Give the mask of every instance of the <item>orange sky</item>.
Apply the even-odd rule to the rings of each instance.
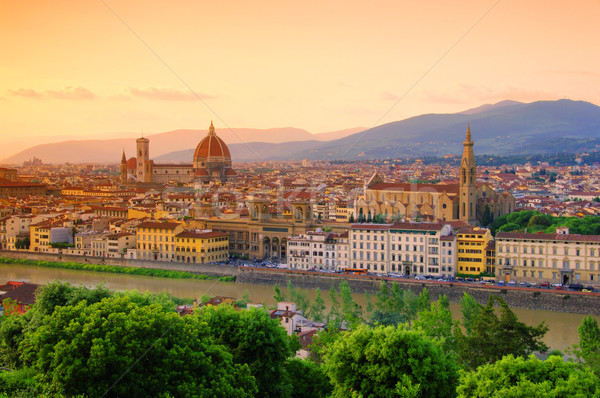
[[[12,142],[33,144],[32,137],[49,136],[113,137],[120,133],[149,134],[181,128],[206,128],[213,119],[218,130],[227,126],[260,128],[294,126],[314,133],[360,126],[368,127],[425,113],[454,112],[506,99],[530,102],[535,100],[568,98],[600,103],[600,1],[483,1],[302,1],[168,1],[56,1],[4,1],[0,9],[0,144]],[[204,99],[210,109],[193,95],[188,87]]]

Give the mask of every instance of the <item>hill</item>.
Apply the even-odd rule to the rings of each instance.
[[[476,154],[510,155],[567,152],[572,153],[594,151],[600,143],[600,107],[588,102],[568,100],[540,101],[526,104],[514,101],[504,101],[493,105],[489,104],[454,114],[426,114],[379,126],[366,130],[359,128],[319,134],[311,134],[305,130],[293,128],[255,129],[222,129],[216,132],[229,146],[234,161],[279,160],[297,160],[307,158],[313,160],[345,160],[435,156],[461,153],[466,127],[470,122]],[[118,140],[71,141],[35,146],[7,159],[6,163],[18,163],[36,156],[49,163],[74,162],[118,163],[123,147],[129,157],[133,155],[135,143],[132,139]],[[190,162],[196,145],[205,134],[206,130],[176,130],[151,136],[151,157],[158,162]]]

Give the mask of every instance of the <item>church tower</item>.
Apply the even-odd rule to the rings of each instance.
[[[461,163],[459,177],[460,178],[459,185],[460,198],[459,213],[459,220],[467,222],[471,224],[477,224],[476,211],[476,205],[477,201],[476,192],[476,167],[473,149],[473,143],[471,139],[471,134],[470,127],[468,124],[466,135],[466,139],[463,143],[464,147]]]
[[[123,151],[120,168],[120,181],[122,185],[123,185],[127,184],[127,160],[125,155],[124,150]]]
[[[152,175],[151,164],[149,157],[149,140],[143,137],[136,140],[137,152],[137,168],[136,172],[137,182],[151,182]]]

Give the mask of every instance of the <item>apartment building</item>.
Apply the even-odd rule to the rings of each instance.
[[[175,222],[144,222],[139,224],[136,228],[137,258],[144,260],[155,260],[170,261],[175,259],[175,238],[179,233],[183,232],[183,224]]]
[[[226,261],[229,257],[229,234],[221,232],[189,230],[178,233],[175,237],[174,254],[174,261],[192,263],[209,263]]]
[[[412,223],[407,222],[392,224],[354,224],[349,231],[350,240],[351,262],[352,268],[365,269],[376,274],[399,273],[407,275],[418,275],[451,276],[456,272],[456,240],[451,225],[440,223]]]
[[[488,244],[493,240],[493,237],[488,229],[472,228],[461,228],[457,233],[458,256],[457,257],[457,272],[463,274],[477,275],[487,271],[487,261],[486,257]]]
[[[299,269],[315,269],[334,271],[348,266],[348,233],[339,234],[327,232],[308,232],[294,237],[289,237],[287,241],[287,246],[286,259],[290,268]]]
[[[568,227],[559,227],[554,234],[511,232],[499,232],[496,237],[497,275],[507,280],[538,282],[549,282],[565,284],[576,283],[598,284],[600,279],[600,235],[589,235],[569,234]]]

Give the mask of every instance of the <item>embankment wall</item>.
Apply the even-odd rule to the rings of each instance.
[[[342,280],[347,280],[354,293],[376,293],[379,289],[382,281],[390,284],[396,282],[404,289],[408,289],[418,295],[425,286],[433,299],[442,294],[446,295],[450,301],[459,302],[466,292],[482,304],[486,304],[491,295],[495,295],[503,299],[509,306],[529,309],[600,315],[600,293],[586,293],[545,289],[491,286],[486,286],[469,283],[460,283],[438,282],[354,275],[313,273],[296,271],[247,267],[240,267],[236,280],[237,283],[246,283],[264,285],[274,285],[285,286],[289,280],[297,287],[313,289],[329,290],[332,286],[337,287]]]

